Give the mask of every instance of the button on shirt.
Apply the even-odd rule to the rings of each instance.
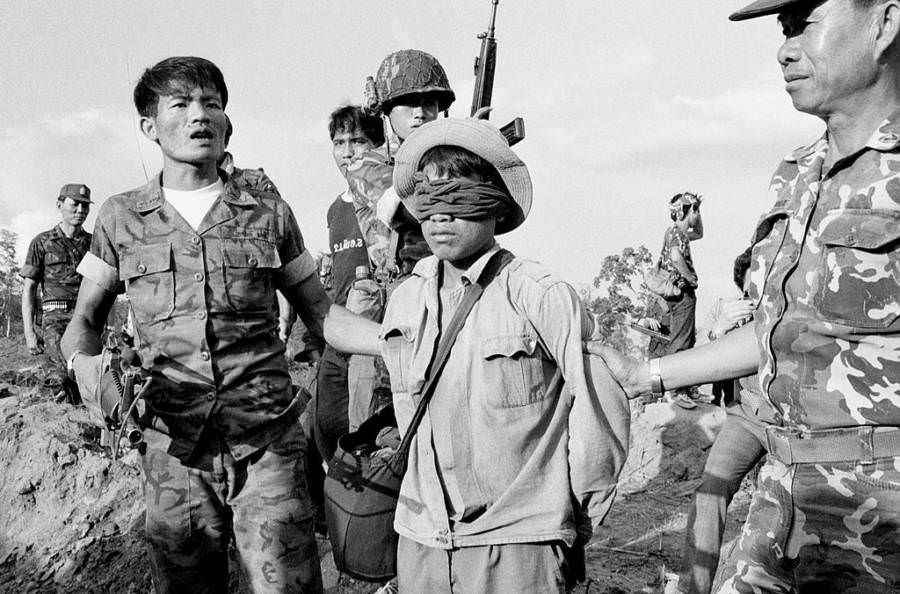
[[[872,425],[900,426],[900,118],[900,112],[884,122],[860,151],[836,162],[829,170],[824,165],[829,145],[825,137],[787,157],[775,173],[770,189],[775,204],[761,219],[756,229],[750,274],[750,297],[760,301],[755,324],[761,350],[760,380],[762,391],[783,416],[783,425],[803,430]]]
[[[78,271],[108,291],[127,294],[135,315],[143,364],[152,376],[146,395],[148,406],[168,427],[172,441],[169,452],[184,461],[190,457],[204,427],[211,426],[220,433],[236,458],[242,458],[265,445],[296,417],[282,342],[278,339],[275,289],[293,286],[315,272],[314,260],[304,246],[300,232],[289,206],[276,194],[240,189],[230,181],[195,231],[163,197],[159,176],[141,188],[107,199],[99,211],[90,253],[84,259]]]
[[[76,300],[82,276],[77,273],[76,269],[83,256],[88,252],[91,244],[91,235],[79,227],[69,239],[58,225],[52,229],[39,234],[30,243],[24,264],[19,271],[20,276],[42,283],[42,300],[65,300],[72,301]]]
[[[588,385],[581,341],[591,334],[591,322],[574,290],[533,263],[515,259],[486,288],[459,333],[412,444],[395,519],[397,533],[426,545],[439,548],[557,540],[574,541],[577,515],[583,509],[596,523],[606,514],[618,471],[625,452],[618,441],[610,455],[603,440],[612,434],[592,385]],[[440,338],[442,320],[438,300],[439,262],[433,255],[419,262],[410,278],[392,293],[382,326],[384,360],[389,370],[397,419],[402,434],[408,429],[425,377]],[[499,248],[495,247],[472,265],[464,276],[464,282],[475,282],[492,254]],[[619,386],[614,385],[603,396],[615,396]],[[457,304],[442,304],[449,310]]]

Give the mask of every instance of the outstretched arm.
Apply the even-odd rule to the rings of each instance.
[[[662,384],[665,389],[673,389],[746,376],[757,372],[759,364],[759,353],[753,324],[748,324],[724,336],[716,341],[660,358],[660,368]],[[599,342],[587,342],[587,352],[601,356],[630,399],[652,392],[649,363],[628,357]]]
[[[324,338],[334,348],[343,352],[375,355],[380,354],[380,341],[379,337],[380,325],[350,312],[346,308],[333,304],[316,275],[311,275],[302,281],[282,290],[284,295],[296,310],[306,326],[313,333]]]

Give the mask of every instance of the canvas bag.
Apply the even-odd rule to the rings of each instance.
[[[513,258],[512,253],[501,249],[490,258],[477,283],[470,284],[439,345],[421,391],[421,399],[398,450],[387,458],[369,456],[376,450],[375,439],[382,428],[396,426],[393,407],[387,407],[363,423],[357,431],[346,434],[339,439],[335,455],[330,462],[324,485],[325,513],[335,564],[338,570],[358,579],[379,582],[387,581],[396,575],[396,559],[398,536],[393,527],[396,506],[412,440],[425,413],[436,383],[459,331],[484,289]]]

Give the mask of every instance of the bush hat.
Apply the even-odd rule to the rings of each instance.
[[[497,171],[518,208],[513,210],[512,214],[497,222],[496,234],[506,233],[518,227],[528,216],[532,203],[532,184],[527,167],[512,150],[499,130],[483,120],[456,118],[441,118],[425,124],[413,132],[401,145],[396,154],[393,175],[393,186],[401,200],[406,201],[414,194],[416,182],[414,178],[422,157],[429,149],[439,146],[454,146],[466,149],[490,163]]]

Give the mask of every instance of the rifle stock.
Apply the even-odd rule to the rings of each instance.
[[[470,116],[474,116],[478,110],[491,105],[491,100],[496,66],[497,52],[497,45],[495,35],[496,12],[499,0],[492,0],[492,9],[490,23],[487,31],[477,35],[481,42],[480,52],[474,63],[475,82]],[[499,129],[511,147],[525,138],[524,118],[517,117]],[[488,118],[490,114],[484,114],[484,119]]]

